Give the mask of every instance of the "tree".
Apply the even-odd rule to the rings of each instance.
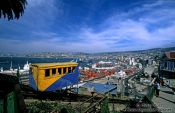
[[[19,19],[20,15],[21,17],[24,12],[25,7],[27,3],[27,1],[25,0],[0,0],[0,18],[3,16],[9,20],[12,20],[16,18],[17,19]]]

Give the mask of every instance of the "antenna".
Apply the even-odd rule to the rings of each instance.
[[[11,62],[10,70],[12,70],[12,59]]]
[[[20,67],[18,63],[18,70],[20,70]]]

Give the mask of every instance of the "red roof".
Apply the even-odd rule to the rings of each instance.
[[[168,59],[175,59],[175,52],[165,52],[166,55]]]

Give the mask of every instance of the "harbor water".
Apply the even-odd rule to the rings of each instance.
[[[46,63],[61,62],[69,62],[76,59],[71,58],[35,58],[19,57],[0,57],[0,69],[1,67],[5,70],[9,70],[12,62],[12,68],[15,69],[20,68],[18,67],[23,68],[24,64],[26,64],[27,60],[29,63]]]

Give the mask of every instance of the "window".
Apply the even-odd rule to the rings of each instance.
[[[167,67],[167,63],[166,61],[164,65],[165,67],[166,69]]]
[[[61,75],[62,73],[62,68],[58,68],[58,74]]]
[[[54,69],[56,68],[52,69],[52,75],[55,76],[56,74],[56,69]]]
[[[68,68],[64,67],[63,70],[63,74],[67,73],[66,72],[66,69]]]
[[[45,72],[45,77],[49,77],[50,75],[50,69],[46,69]]]
[[[75,70],[75,67],[72,67],[72,72],[76,71]]]
[[[71,73],[72,72],[71,67],[68,67],[68,73]]]

